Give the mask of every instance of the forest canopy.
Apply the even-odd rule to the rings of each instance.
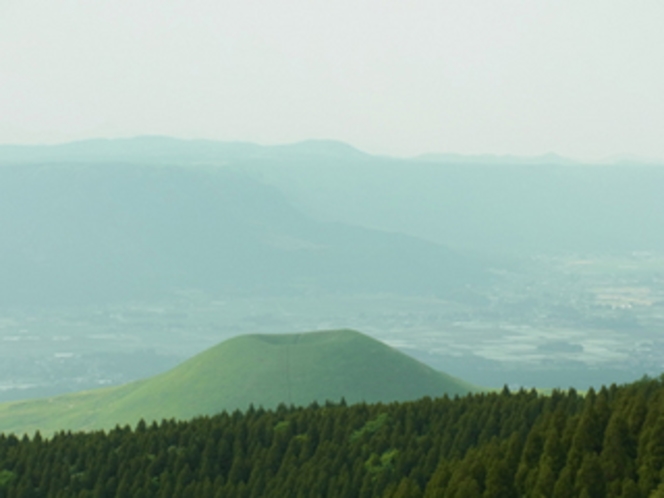
[[[573,389],[544,395],[535,391],[501,392],[400,403],[346,405],[345,401],[297,408],[280,405],[275,411],[255,408],[182,422],[171,420],[89,433],[59,432],[52,437],[0,435],[0,497],[83,497],[140,496],[219,497],[223,496],[428,497],[516,497],[520,496],[583,497],[646,497],[664,491],[662,470],[664,466],[664,381],[645,378],[633,384],[590,390],[582,396]]]

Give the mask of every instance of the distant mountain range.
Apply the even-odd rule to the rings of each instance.
[[[39,400],[15,402],[0,405],[0,433],[51,432],[59,430],[83,430],[113,427],[117,424],[135,424],[138,420],[187,419],[197,416],[215,414],[222,411],[245,410],[252,404],[256,407],[275,408],[280,404],[306,406],[314,402],[339,401],[344,397],[347,403],[406,401],[428,396],[461,395],[480,391],[477,387],[433,369],[367,336],[350,329],[300,334],[240,336],[222,343],[194,357],[164,374],[121,386]]]
[[[541,165],[581,165],[585,162],[552,153],[537,155],[428,153],[422,154],[406,159],[400,159],[366,153],[346,143],[334,140],[315,139],[280,145],[261,145],[249,142],[228,142],[200,139],[188,140],[156,135],[113,139],[92,139],[52,145],[0,145],[0,163],[24,163],[66,161],[131,161],[167,163],[192,162],[202,163],[233,159],[320,156],[361,159],[374,158],[454,164]],[[588,163],[597,166],[602,165],[606,166],[623,164],[642,165],[664,165],[663,159],[625,154],[621,154]]]
[[[47,164],[29,163],[0,166],[0,304],[73,304],[114,301],[138,298],[149,299],[192,289],[211,293],[300,295],[315,292],[390,292],[449,295],[460,294],[464,286],[484,277],[481,263],[431,242],[402,234],[390,233],[344,224],[317,221],[294,207],[278,189],[245,172],[227,168],[78,161],[54,161]]]
[[[0,146],[0,304],[38,304],[98,302],[155,297],[191,289],[214,293],[292,295],[320,292],[377,292],[441,296],[464,300],[470,286],[490,281],[485,254],[526,256],[544,253],[601,253],[664,250],[664,168],[645,165],[583,166],[551,155],[538,158],[435,156],[416,159],[396,159],[369,155],[340,142],[310,141],[290,145],[276,146],[150,137],[116,140],[94,140],[54,146]]]
[[[458,164],[491,164],[514,165],[520,164],[533,165],[565,165],[578,164],[578,162],[568,158],[552,153],[534,156],[499,155],[489,154],[472,155],[431,153],[417,156],[414,159],[421,161]]]
[[[69,162],[129,162],[177,164],[190,163],[203,164],[207,162],[214,164],[229,160],[270,157],[315,156],[340,157],[371,157],[346,143],[330,140],[310,140],[286,145],[264,146],[246,142],[223,142],[207,140],[183,140],[160,136],[141,137],[121,139],[94,139],[55,145],[0,145],[0,164],[6,163]]]
[[[430,154],[410,159],[401,159],[369,155],[343,143],[320,140],[277,146],[195,140],[180,140],[164,137],[141,137],[133,139],[93,140],[54,146],[0,146],[0,196],[4,196],[7,166],[50,165],[77,165],[97,169],[102,165],[180,166],[190,173],[194,169],[232,172],[266,186],[306,217],[417,237],[449,247],[476,252],[527,255],[546,253],[601,253],[639,251],[664,251],[664,197],[664,168],[651,162],[622,157],[603,165],[585,165],[551,154],[532,158],[511,156]],[[24,208],[17,205],[12,211],[19,212]]]

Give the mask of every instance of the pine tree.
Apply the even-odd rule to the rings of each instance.
[[[655,421],[644,430],[641,435],[638,475],[639,475],[639,484],[643,493],[648,494],[658,486],[661,481],[661,475],[664,464],[664,415],[654,410],[653,411]]]
[[[417,483],[407,477],[402,478],[393,494],[392,493],[391,498],[422,498],[422,492]]]
[[[556,483],[556,476],[549,463],[550,460],[545,458],[540,464],[537,474],[537,480],[534,485],[534,491],[533,496],[540,497],[552,497]]]
[[[631,444],[628,426],[626,421],[620,413],[616,412],[609,422],[605,434],[602,451],[600,458],[607,481],[621,480],[625,477],[633,477],[633,469],[632,460],[634,455],[633,444]]]
[[[632,479],[628,478],[623,481],[622,486],[622,490],[620,498],[642,498],[641,492],[637,484]]]
[[[606,482],[601,465],[600,460],[596,453],[591,452],[584,455],[582,465],[578,472],[575,486],[579,495],[585,494],[590,498],[604,498],[606,495]]]
[[[455,491],[452,495],[445,495],[455,498],[482,498],[482,492],[480,487],[476,480],[471,477],[466,478],[468,479],[463,480]]]
[[[554,487],[553,492],[553,498],[568,498],[574,496],[574,473],[572,469],[567,464],[562,470]]]
[[[450,462],[446,460],[442,460],[439,464],[426,486],[424,494],[425,498],[435,498],[441,496],[443,492],[446,488],[451,476]]]
[[[514,477],[510,472],[507,463],[500,459],[496,459],[489,464],[489,468],[487,473],[485,490],[483,496],[486,498],[510,498],[516,496],[516,490],[514,486]]]

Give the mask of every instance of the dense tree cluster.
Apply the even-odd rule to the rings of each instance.
[[[254,409],[184,422],[166,421],[91,433],[57,433],[51,437],[0,435],[0,497],[211,497],[442,497],[446,498],[543,496],[548,497],[637,497],[664,496],[664,381],[645,379],[634,384],[591,391],[582,396],[573,390],[542,395],[532,391],[490,393],[459,398],[423,399],[417,402],[366,405],[329,404],[304,408]]]

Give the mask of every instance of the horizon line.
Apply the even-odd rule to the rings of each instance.
[[[486,152],[478,152],[470,153],[446,151],[432,151],[424,152],[413,155],[400,155],[369,152],[349,142],[331,138],[310,138],[294,141],[271,143],[263,143],[256,141],[182,137],[160,134],[141,134],[132,136],[110,137],[102,136],[58,141],[32,142],[0,142],[0,149],[9,148],[35,148],[64,147],[72,145],[96,142],[121,142],[151,139],[157,139],[192,143],[197,142],[214,144],[254,146],[264,148],[282,148],[319,143],[346,147],[364,155],[401,160],[412,160],[436,162],[450,160],[464,160],[468,162],[480,162],[484,160],[495,161],[510,161],[545,160],[571,164],[588,165],[615,165],[624,164],[657,165],[664,166],[664,158],[643,157],[636,154],[626,153],[609,155],[599,159],[593,160],[582,159],[560,154],[554,151],[549,151],[536,154],[529,154]]]

